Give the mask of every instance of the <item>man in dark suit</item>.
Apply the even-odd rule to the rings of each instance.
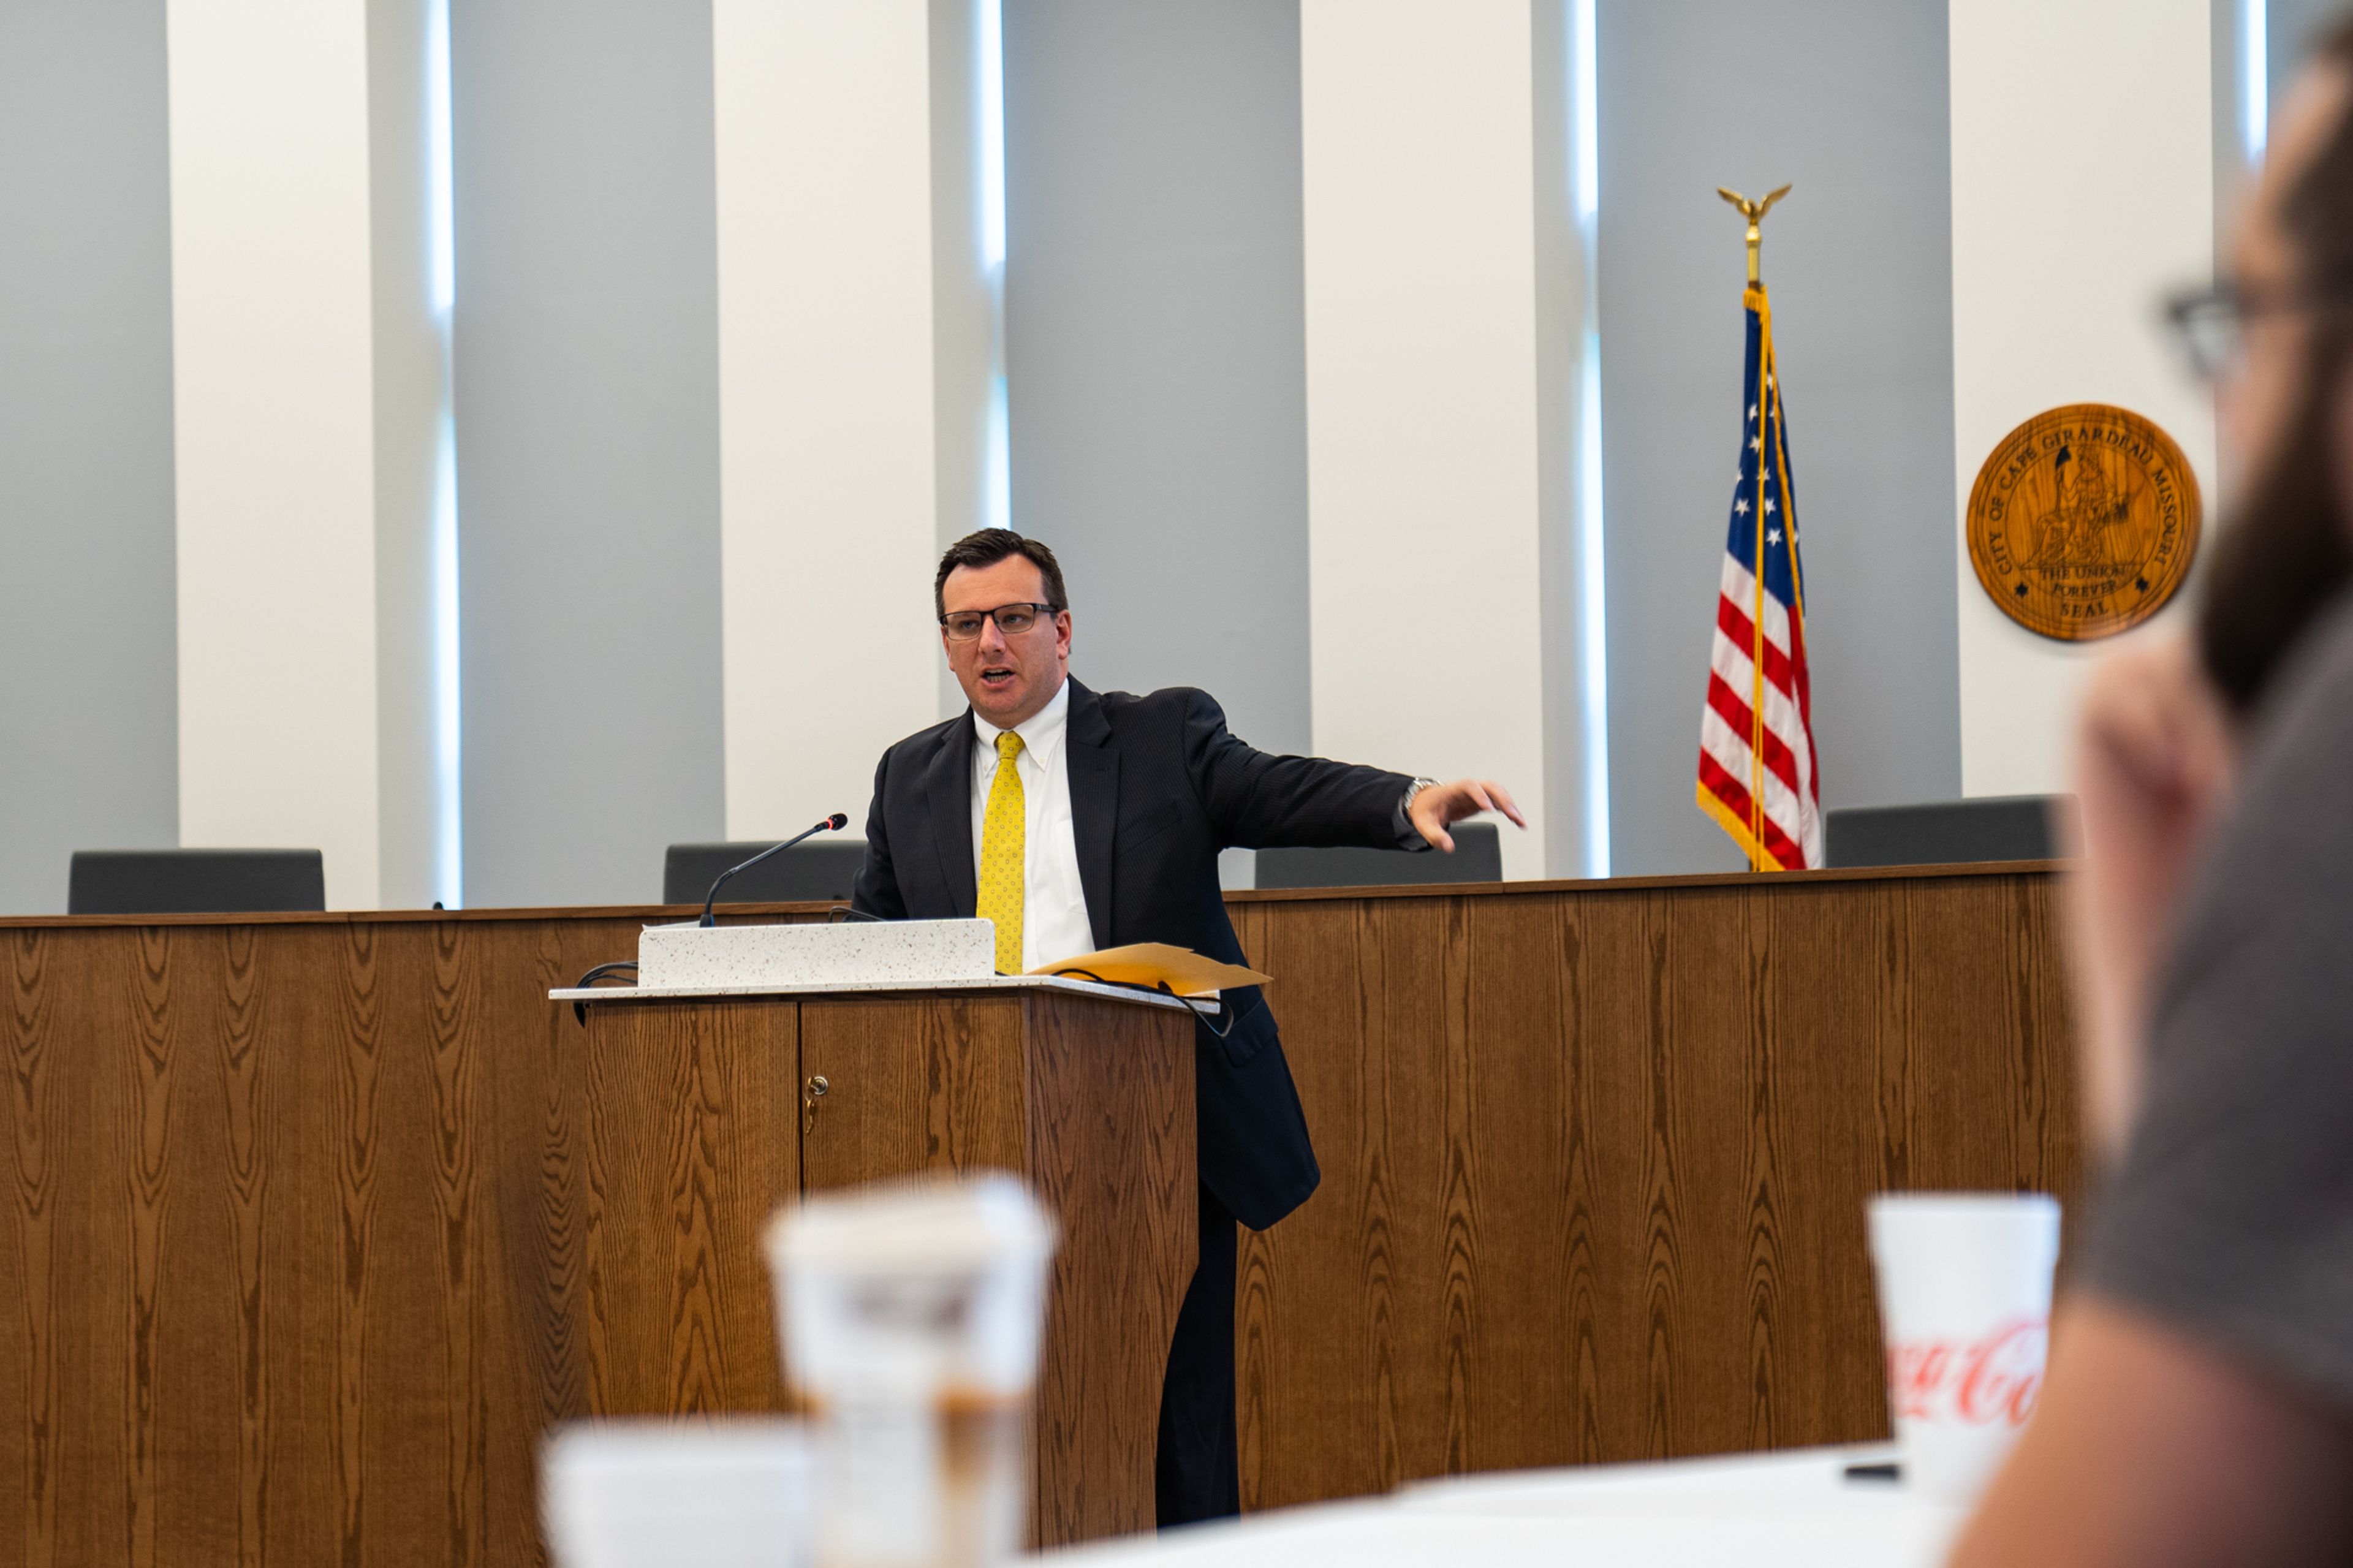
[[[1525,826],[1508,794],[1490,781],[1440,782],[1324,760],[1259,752],[1229,733],[1219,704],[1198,689],[1096,694],[1067,676],[1072,626],[1060,571],[1050,549],[1006,530],[984,530],[952,545],[939,566],[934,595],[947,658],[971,704],[969,712],[892,745],[878,769],[854,905],[883,919],[987,917],[997,921],[998,970],[1016,973],[1095,949],[1146,941],[1174,943],[1229,963],[1246,962],[1225,912],[1216,861],[1225,847],[1340,846],[1452,850],[1449,824],[1493,808]],[[1233,1329],[1237,1222],[1263,1230],[1306,1200],[1320,1175],[1271,1013],[1253,986],[1225,993],[1228,1033],[1198,1028],[1196,1059],[1200,1258],[1179,1314],[1164,1386],[1156,1478],[1163,1526],[1238,1513]]]

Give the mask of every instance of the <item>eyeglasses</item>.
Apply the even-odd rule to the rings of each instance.
[[[961,642],[977,639],[987,621],[994,619],[1001,633],[1009,638],[1031,631],[1041,618],[1050,618],[1060,613],[1060,606],[1040,603],[1015,603],[983,611],[958,611],[940,616],[939,620],[950,640]]]
[[[2353,299],[2297,292],[2256,292],[2227,282],[2176,296],[2166,305],[2166,314],[2196,374],[2209,382],[2223,380],[2236,370],[2243,356],[2248,324],[2258,318],[2308,312],[2343,313],[2353,309]]]

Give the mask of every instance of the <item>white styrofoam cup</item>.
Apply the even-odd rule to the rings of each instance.
[[[2032,1413],[2043,1379],[2053,1273],[2060,1238],[2060,1205],[2047,1194],[1880,1194],[1869,1205],[1869,1230],[1884,1341],[1890,1400],[1907,1486],[1947,1501],[1968,1503],[1986,1486]]]
[[[812,1460],[799,1423],[779,1419],[732,1417],[713,1420],[606,1420],[572,1423],[551,1436],[542,1457],[543,1520],[554,1563],[561,1568],[660,1568],[685,1562],[718,1568],[807,1568]]]

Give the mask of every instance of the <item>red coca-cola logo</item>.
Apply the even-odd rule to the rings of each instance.
[[[1892,1343],[1887,1351],[1890,1386],[1899,1417],[1918,1420],[2022,1426],[2033,1411],[2042,1386],[2047,1350],[2047,1319],[2010,1321],[1978,1341],[1926,1340]]]

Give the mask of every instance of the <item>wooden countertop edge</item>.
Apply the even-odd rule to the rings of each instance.
[[[2067,869],[2072,863],[2064,860],[2027,860],[1933,865],[1834,868],[1798,872],[1767,873],[1746,872],[1466,883],[1437,883],[1377,887],[1271,889],[1228,891],[1228,902],[1314,900],[1370,897],[1389,898],[1482,896],[1577,892],[1599,894],[1638,892],[1681,888],[1775,884],[1785,885],[1875,880],[1917,880],[1966,877],[2051,874]]]
[[[1772,883],[1787,885],[1875,880],[1914,880],[1967,877],[2052,874],[2067,868],[2066,860],[2031,860],[1951,865],[1842,868],[1786,873],[1727,873],[1601,879],[1235,890],[1226,893],[1229,903],[1539,895],[1567,893],[1612,894]],[[393,922],[576,920],[675,921],[693,918],[700,906],[630,905],[461,910],[311,911],[62,916],[0,916],[0,931],[83,928],[389,923]],[[835,906],[833,900],[721,906],[721,919],[731,922],[786,914],[814,914]]]
[[[579,920],[692,921],[700,914],[701,905],[628,905],[427,910],[279,911],[128,915],[42,916],[0,916],[0,930],[53,928],[408,923],[417,922]],[[821,913],[840,900],[803,902],[723,904],[717,911],[721,923],[737,923],[743,919],[793,913]]]

